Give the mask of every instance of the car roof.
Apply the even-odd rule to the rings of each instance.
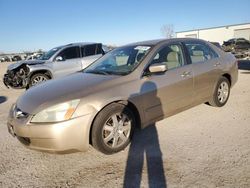
[[[80,42],[76,43],[70,43],[68,44],[55,47],[56,48],[61,48],[69,46],[81,46],[95,44],[101,44],[103,43],[91,42]]]
[[[132,43],[125,45],[126,46],[138,45],[153,46],[157,45],[161,43],[170,42],[176,42],[191,41],[200,41],[207,42],[201,39],[189,38],[172,38],[170,39],[161,39],[151,40],[138,42]]]
[[[143,41],[132,43],[125,45],[125,46],[140,45],[147,45],[145,46],[149,45],[149,46],[158,44],[159,43],[164,40],[162,39],[158,39],[154,40],[151,40]]]

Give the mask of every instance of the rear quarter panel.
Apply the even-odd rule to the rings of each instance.
[[[231,78],[231,87],[234,86],[238,79],[238,64],[237,60],[231,52],[225,52],[222,50],[218,48],[217,48],[209,43],[208,43],[211,48],[216,51],[219,56],[219,60],[221,64],[221,75],[225,74],[229,74]],[[214,88],[216,86],[215,84]]]
[[[231,77],[231,87],[234,86],[238,79],[238,62],[236,58],[235,59],[234,55],[229,52],[228,53],[224,53],[223,59],[224,63],[225,66],[223,71],[224,73],[228,73]]]

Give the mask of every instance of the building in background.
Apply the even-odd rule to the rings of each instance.
[[[229,25],[225,26],[215,27],[200,29],[185,31],[176,32],[176,37],[179,38],[183,38],[187,37],[192,38],[197,38],[212,42],[218,42],[223,45],[223,41],[226,41],[232,38],[244,38],[248,40],[250,40],[250,23],[243,23],[245,24],[241,24]]]

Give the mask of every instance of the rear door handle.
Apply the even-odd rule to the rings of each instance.
[[[182,77],[186,77],[191,76],[191,72],[188,71],[184,71],[181,75]]]

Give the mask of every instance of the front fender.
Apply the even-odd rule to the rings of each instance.
[[[52,79],[53,77],[53,71],[51,67],[45,64],[40,64],[36,65],[28,65],[28,66],[30,70],[28,77],[30,79],[33,74],[34,76],[34,73],[43,72],[47,72]]]

